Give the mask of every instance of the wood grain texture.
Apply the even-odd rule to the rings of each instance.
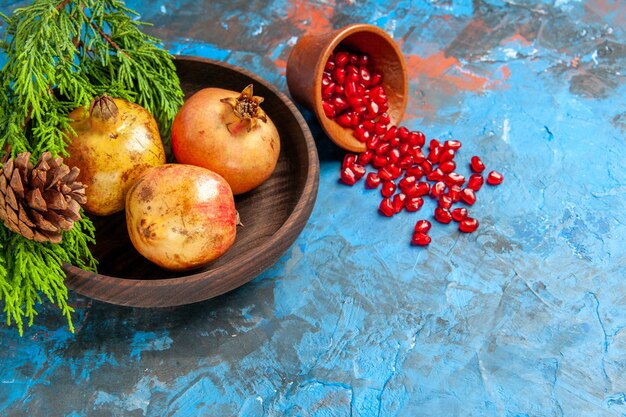
[[[293,103],[266,81],[242,69],[220,62],[200,58],[181,56],[174,60],[186,98],[204,87],[217,87],[240,91],[249,83],[253,83],[255,94],[266,98],[262,106],[277,126],[281,140],[281,153],[275,171],[267,181],[253,191],[234,197],[243,226],[238,227],[236,241],[226,254],[203,268],[191,272],[177,273],[164,270],[142,257],[132,245],[127,233],[124,213],[93,219],[96,228],[96,245],[91,249],[99,264],[99,274],[90,273],[71,265],[65,265],[67,287],[78,293],[96,299],[115,304],[140,307],[163,307],[187,304],[209,299],[245,284],[277,261],[298,236],[310,216],[317,194],[319,179],[319,161],[314,141],[306,123]]]

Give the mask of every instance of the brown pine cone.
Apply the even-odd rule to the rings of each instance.
[[[34,167],[29,161],[31,153],[25,152],[14,158],[10,158],[0,169],[0,218],[7,228],[37,242],[46,242],[59,243],[62,238],[62,232],[71,229],[74,222],[80,220],[80,205],[86,203],[85,186],[81,183],[76,181],[80,170],[75,167],[71,168],[64,164],[62,158],[53,158],[49,152],[45,152]]]

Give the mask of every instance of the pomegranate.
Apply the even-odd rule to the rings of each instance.
[[[128,233],[135,248],[146,258],[165,269],[177,271],[187,270],[203,266],[225,253],[235,241],[237,218],[233,195],[227,182],[219,175],[205,168],[182,164],[168,164],[148,169],[144,173],[128,192],[126,200],[126,217]]]
[[[69,156],[65,162],[70,166],[77,166],[80,170],[78,180],[87,186],[86,191],[87,202],[84,206],[85,210],[92,214],[104,216],[123,210],[126,193],[143,171],[150,167],[165,164],[166,158],[156,121],[148,111],[139,105],[123,100],[104,95],[93,100],[90,109],[80,107],[70,113],[72,132],[68,132],[68,137],[71,141],[67,149]]]
[[[277,163],[280,151],[280,141],[278,132],[273,122],[260,107],[263,98],[254,96],[251,83],[240,94],[233,91],[217,88],[205,88],[192,95],[183,105],[174,119],[172,127],[172,147],[175,158],[180,163],[200,166],[211,170],[221,175],[229,184],[234,194],[244,193],[257,187],[271,176]]]

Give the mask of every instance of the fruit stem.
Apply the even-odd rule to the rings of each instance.
[[[229,97],[221,99],[221,102],[229,105],[232,109],[235,115],[242,121],[247,124],[247,130],[249,131],[256,127],[257,119],[267,123],[267,117],[264,111],[260,107],[260,103],[262,103],[264,99],[263,97],[255,96],[253,94],[253,85],[249,84],[241,93],[238,97]]]
[[[119,114],[119,110],[113,99],[105,93],[103,95],[92,100],[90,108],[90,118],[92,125],[96,125],[107,126],[111,124],[115,124],[117,122],[117,118]]]

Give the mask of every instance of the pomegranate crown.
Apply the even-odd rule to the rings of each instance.
[[[256,126],[257,120],[262,120],[265,124],[267,121],[267,116],[260,106],[264,99],[263,97],[255,96],[253,94],[253,85],[249,84],[241,93],[238,97],[230,97],[221,99],[220,101],[229,105],[237,117],[244,121],[248,121],[248,131],[252,129]]]

